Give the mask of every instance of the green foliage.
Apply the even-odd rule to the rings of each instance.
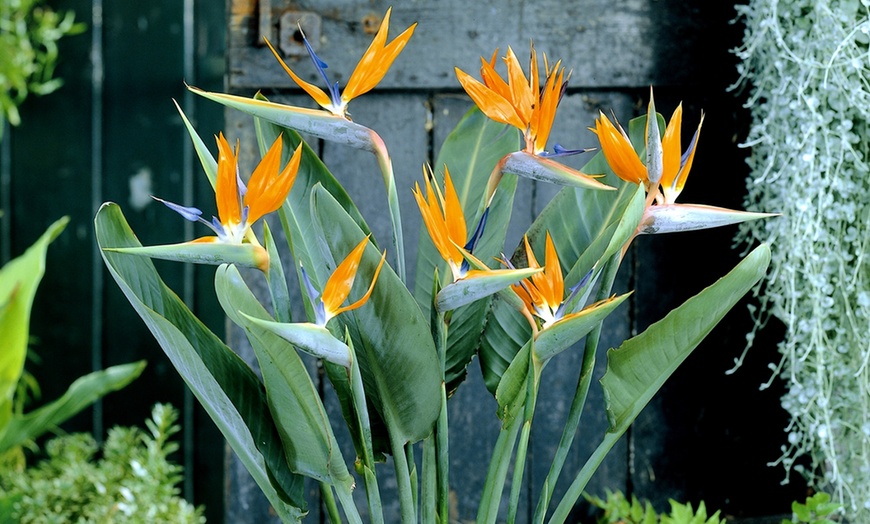
[[[53,77],[58,55],[57,41],[64,36],[80,33],[85,29],[84,24],[75,23],[73,12],[59,13],[41,5],[41,0],[3,0],[0,4],[0,125],[4,119],[17,126],[20,122],[18,108],[29,94],[44,95],[53,92],[62,85],[62,80]],[[2,138],[2,126],[0,126],[0,138]]]
[[[792,418],[780,461],[788,473],[793,469],[804,475],[812,487],[831,493],[834,499],[843,503],[848,521],[870,522],[870,383],[867,363],[870,358],[870,239],[870,94],[867,55],[870,44],[870,21],[867,1],[818,2],[814,0],[753,0],[738,8],[746,24],[744,43],[736,52],[742,61],[738,69],[751,91],[747,104],[754,120],[745,145],[751,149],[746,208],[782,212],[781,218],[744,224],[739,237],[749,244],[772,241],[776,244],[759,311],[752,311],[760,328],[772,316],[781,320],[786,332],[778,348],[782,356],[771,377],[785,379],[787,392],[781,402]],[[805,469],[797,462],[800,457],[811,464]],[[755,333],[747,335],[751,346]]]
[[[792,504],[792,508],[793,516],[798,520],[783,520],[781,524],[835,524],[835,521],[828,518],[835,512],[843,507],[841,504],[831,502],[831,496],[827,493],[823,492],[819,492],[811,496],[807,497],[803,504],[795,500]]]
[[[658,514],[649,501],[642,502],[634,495],[628,500],[623,493],[607,490],[606,500],[593,496],[585,495],[587,500],[594,506],[603,510],[603,514],[598,520],[598,524],[725,524],[725,519],[719,517],[720,512],[718,511],[708,517],[705,504],[702,500],[695,511],[690,503],[680,503],[670,499],[671,509],[669,513]]]
[[[67,522],[92,523],[198,523],[205,522],[202,508],[196,508],[180,497],[177,485],[182,477],[182,468],[169,459],[179,445],[170,439],[179,431],[177,411],[169,405],[157,404],[146,422],[147,431],[134,427],[114,427],[102,447],[88,434],[74,434],[56,437],[45,445],[46,458],[31,466],[23,469],[7,462],[0,471],[0,522],[40,523]]]
[[[23,371],[28,348],[30,312],[37,288],[45,269],[45,259],[48,246],[64,229],[69,219],[65,217],[51,224],[42,236],[23,254],[10,261],[0,269],[0,342],[2,346],[0,353],[0,454],[30,443],[44,433],[54,428],[79,412],[107,393],[121,389],[140,375],[145,365],[144,361],[130,364],[115,366],[88,374],[75,380],[62,397],[28,413],[23,412],[29,391],[38,392],[38,387],[32,377]]]

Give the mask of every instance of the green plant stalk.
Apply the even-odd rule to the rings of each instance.
[[[437,492],[438,488],[437,477],[437,460],[436,458],[437,452],[434,434],[424,440],[423,444],[421,486],[421,502],[420,514],[421,522],[437,522]]]
[[[560,441],[548,474],[544,482],[532,522],[543,524],[552,495],[577,431],[592,379],[600,336],[603,323],[599,323],[586,337],[584,347],[584,353],[577,385]],[[604,299],[611,294],[612,287],[622,259],[621,252],[617,252],[605,265],[600,286],[595,301]]]
[[[495,523],[497,519],[500,500],[513,449],[519,430],[520,425],[515,418],[508,427],[502,427],[495,445],[483,489],[476,522],[478,524]]]
[[[442,383],[442,397],[441,401],[442,407],[441,412],[436,423],[436,437],[438,485],[438,509],[439,521],[443,524],[448,524],[449,520],[449,475],[448,418],[447,403],[446,384]]]
[[[390,156],[385,144],[379,135],[374,130],[369,130],[373,152],[377,159],[378,164],[381,170],[386,190],[393,235],[393,245],[396,255],[396,272],[402,282],[407,284],[404,249],[402,223],[397,190]]]
[[[433,301],[432,313],[433,335],[438,353],[442,379],[441,388],[441,409],[436,424],[434,438],[436,453],[437,493],[437,505],[438,521],[442,524],[449,524],[449,465],[448,412],[445,376],[446,371],[446,351],[447,347],[449,323],[453,313],[437,311],[434,302],[441,285],[436,268],[434,282],[435,288],[432,293]]]
[[[357,359],[349,335],[346,339],[351,352],[352,362],[348,372],[351,385],[352,400],[357,417],[357,421],[360,433],[359,437],[363,450],[363,461],[364,471],[372,473],[364,475],[365,487],[371,521],[377,524],[382,524],[384,520],[377,479],[374,474],[375,468],[370,422],[367,409],[365,393]]]
[[[395,471],[400,507],[401,518],[402,522],[416,522],[416,509],[411,477],[405,447],[405,442],[399,440],[394,431],[388,429],[396,426],[391,421],[387,421],[387,424]]]
[[[341,518],[331,486],[325,482],[320,482],[320,488],[323,505],[324,503],[329,520],[333,524],[341,524]]]
[[[514,463],[514,472],[509,499],[508,514],[507,520],[508,524],[515,524],[516,516],[522,484],[531,429],[538,393],[543,363],[536,358],[533,348],[529,353],[529,364],[531,371],[527,378],[527,393],[525,401],[523,425]]]
[[[564,523],[574,505],[582,494],[588,482],[609,452],[624,433],[628,426],[615,433],[607,432],[602,441],[581,469],[568,489],[548,522],[551,524],[560,523]]]

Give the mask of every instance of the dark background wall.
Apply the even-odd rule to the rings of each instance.
[[[184,433],[178,459],[187,469],[184,491],[194,502],[206,504],[211,521],[223,519],[224,446],[219,434],[191,397],[149,333],[105,273],[93,244],[92,218],[101,201],[118,201],[143,244],[179,241],[203,232],[154,203],[138,204],[130,184],[151,180],[145,191],[186,203],[210,201],[211,195],[171,99],[177,100],[205,138],[221,131],[253,148],[251,120],[188,94],[183,83],[249,95],[259,88],[275,99],[310,107],[259,42],[259,1],[158,0],[140,3],[93,0],[50,1],[56,9],[73,9],[90,31],[62,41],[59,74],[67,83],[57,94],[24,103],[22,126],[5,135],[0,156],[0,255],[4,261],[22,251],[55,219],[68,213],[72,219],[65,233],[50,247],[47,272],[34,307],[33,331],[41,364],[31,367],[48,399],[58,396],[74,378],[93,369],[144,358],[150,362],[143,378],[72,421],[65,429],[102,433],[113,424],[140,424],[156,401],[170,402],[182,410]],[[725,90],[736,78],[732,49],[743,35],[730,2],[634,0],[435,2],[394,3],[391,35],[418,21],[415,35],[379,89],[351,103],[353,119],[379,131],[390,149],[399,186],[410,188],[470,103],[451,73],[454,64],[476,76],[480,56],[511,45],[520,57],[525,56],[529,39],[552,59],[561,58],[573,74],[551,138],[570,148],[596,145],[588,130],[598,110],[613,111],[624,122],[642,112],[652,84],[658,109],[668,116],[681,100],[684,105],[684,134],[692,133],[703,110],[706,116],[695,164],[681,201],[739,208],[743,201],[746,151],[737,147],[749,123],[739,95]],[[737,374],[725,374],[742,351],[751,322],[745,308],[739,305],[674,375],[607,460],[589,488],[600,495],[605,487],[629,491],[665,509],[669,498],[699,502],[741,518],[787,513],[791,500],[803,494],[799,478],[783,488],[781,469],[765,465],[779,456],[786,418],[779,407],[779,387],[758,391],[769,377],[768,362],[776,360],[776,329],[768,329]],[[729,270],[740,258],[732,247],[733,227],[703,232],[640,238],[632,248],[618,281],[619,291],[637,289],[628,306],[608,325],[601,349],[639,331]],[[493,405],[473,361],[469,378],[451,401],[452,478],[459,519],[471,520],[497,427]],[[295,1],[292,8],[319,17],[323,37],[317,50],[343,83],[370,39],[365,20],[383,15],[389,3],[379,1]],[[546,471],[579,370],[579,353],[560,355],[560,365],[547,367],[533,438],[529,485],[537,489]],[[371,156],[325,143],[317,145],[327,165],[343,180],[378,236],[387,237],[379,173]],[[165,279],[218,334],[225,322],[211,293],[212,268],[159,264]],[[558,188],[521,180],[510,238],[514,243]],[[257,514],[243,508],[245,481],[233,476],[227,486],[228,522]],[[420,226],[409,189],[401,192],[407,252],[413,254]],[[595,383],[583,422],[593,434],[606,428]],[[568,464],[578,468],[595,443],[580,436]],[[316,82],[313,70],[305,57],[289,64]],[[275,22],[289,4],[274,0]],[[310,522],[321,518],[315,506]]]

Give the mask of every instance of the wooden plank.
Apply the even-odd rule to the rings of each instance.
[[[566,66],[575,70],[574,87],[628,87],[689,82],[696,50],[705,48],[705,33],[700,31],[699,10],[710,9],[698,1],[664,3],[653,0],[588,0],[568,3],[551,0],[528,2],[513,0],[497,2],[468,2],[461,0],[442,0],[430,5],[411,3],[393,6],[390,35],[396,35],[414,22],[419,24],[412,39],[381,84],[382,88],[453,89],[458,87],[453,70],[457,66],[469,73],[478,69],[481,54],[488,58],[497,47],[505,51],[512,44],[520,57],[527,56],[526,43],[533,38],[538,50],[555,59],[566,58]],[[320,16],[322,38],[314,44],[320,57],[329,63],[332,81],[344,83],[371,40],[373,27],[391,4],[385,1],[360,3],[343,0],[309,0],[290,3],[273,0],[273,7],[278,14],[287,9],[314,13]],[[258,31],[258,2],[251,0],[231,0],[229,81],[232,88],[295,87],[263,44]],[[323,83],[306,56],[295,55],[288,62],[303,78],[318,85]]]

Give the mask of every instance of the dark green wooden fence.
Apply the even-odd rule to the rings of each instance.
[[[273,6],[272,16],[262,19],[278,33],[280,18],[291,6],[281,1],[229,0],[226,6],[202,0],[115,1],[67,0],[51,3],[57,9],[74,9],[91,30],[62,43],[59,73],[67,82],[61,92],[25,103],[22,126],[5,135],[0,162],[0,253],[4,261],[23,250],[58,216],[71,215],[71,225],[49,250],[48,271],[34,307],[33,331],[41,364],[32,367],[48,399],[57,395],[77,376],[108,365],[144,358],[150,363],[144,377],[70,423],[66,429],[102,432],[113,424],[140,424],[155,401],[170,401],[183,411],[183,445],[178,459],[187,467],[184,494],[207,507],[210,520],[221,521],[226,496],[226,522],[264,522],[269,512],[226,451],[223,441],[103,268],[93,243],[92,218],[101,201],[119,202],[143,244],[178,241],[195,235],[193,226],[142,196],[151,193],[187,203],[209,201],[211,192],[200,171],[171,99],[177,100],[205,138],[223,129],[230,139],[240,138],[248,163],[255,145],[250,118],[218,108],[185,92],[182,81],[208,89],[250,94],[259,88],[276,100],[310,106],[261,45],[260,6]],[[400,190],[407,253],[414,254],[420,222],[409,189],[470,103],[454,81],[453,65],[475,74],[481,57],[511,45],[522,57],[530,39],[551,58],[560,58],[574,72],[552,136],[567,147],[595,146],[594,136],[586,130],[600,109],[614,112],[623,122],[641,112],[653,84],[658,110],[668,113],[683,100],[687,134],[704,110],[706,118],[692,176],[680,200],[740,208],[746,171],[738,142],[745,133],[747,114],[726,87],[737,78],[730,49],[739,43],[742,32],[730,3],[640,0],[520,1],[437,1],[395,3],[392,26],[397,32],[416,20],[421,25],[379,90],[352,102],[353,119],[377,130],[390,148]],[[778,457],[786,420],[778,405],[779,390],[757,391],[768,376],[767,363],[777,358],[774,341],[757,343],[746,366],[734,375],[724,375],[741,351],[751,322],[745,309],[738,307],[695,352],[645,411],[593,480],[590,490],[623,489],[667,508],[667,498],[706,503],[741,518],[788,512],[791,498],[801,495],[800,482],[781,488],[782,471],[765,465]],[[629,305],[605,327],[604,347],[639,331],[731,268],[740,256],[731,248],[733,229],[637,239],[624,265],[618,291],[636,289]],[[473,361],[469,378],[451,401],[451,478],[459,521],[471,520],[497,429],[494,404]],[[319,51],[339,80],[346,78],[371,37],[365,21],[384,14],[388,2],[295,1],[285,22],[301,13],[320,23]],[[534,501],[554,449],[579,368],[579,353],[560,355],[560,365],[547,368],[533,435],[527,501]],[[377,236],[389,236],[378,170],[371,156],[323,142],[317,145],[326,164],[347,186]],[[166,281],[219,334],[224,321],[211,292],[212,268],[159,264]],[[558,188],[522,180],[510,236],[514,242]],[[593,387],[582,429],[596,435],[605,429],[600,393]],[[580,436],[567,466],[579,467],[596,442]],[[306,57],[287,60],[316,82]],[[231,329],[227,338],[244,354],[242,337]],[[322,519],[316,503],[309,522]]]

